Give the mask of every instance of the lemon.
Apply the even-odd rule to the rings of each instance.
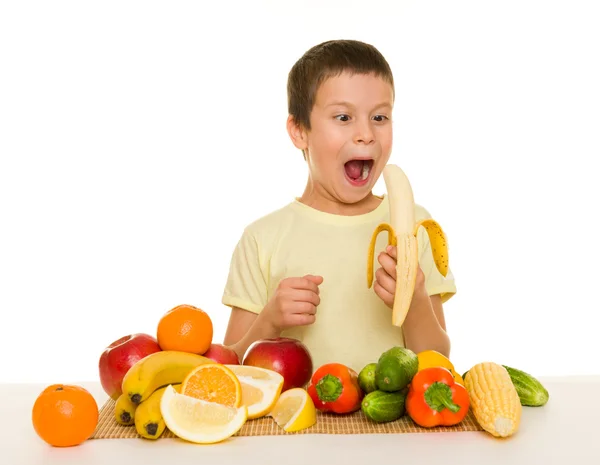
[[[314,403],[306,390],[299,388],[292,388],[282,393],[276,403],[274,407],[269,414],[275,421],[275,422],[287,432],[292,432],[301,430],[313,426],[316,422],[316,409]]]
[[[253,419],[262,417],[267,415],[275,405],[281,393],[284,381],[283,376],[275,371],[259,367],[236,365],[225,365],[235,374],[241,385],[242,397],[242,404],[246,406],[248,410],[248,419]]]
[[[162,397],[160,407],[165,424],[172,433],[180,438],[191,442],[204,444],[220,442],[236,434],[247,421],[247,407],[243,405],[237,408],[203,400],[178,393],[170,384],[165,390]]]

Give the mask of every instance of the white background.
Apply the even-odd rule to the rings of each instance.
[[[161,314],[182,302],[199,306],[209,313],[215,325],[214,342],[222,342],[229,313],[220,301],[231,254],[245,224],[301,195],[308,174],[303,159],[286,134],[286,78],[290,67],[312,45],[333,38],[353,38],[373,43],[388,58],[396,78],[395,139],[391,162],[402,166],[411,179],[416,198],[443,226],[449,238],[451,264],[460,291],[445,307],[453,348],[451,357],[460,372],[485,359],[507,364],[541,375],[600,374],[597,339],[600,250],[598,246],[600,191],[596,166],[600,150],[600,5],[593,1],[443,1],[372,2],[264,1],[209,2],[28,2],[4,2],[0,8],[0,325],[1,382],[74,382],[98,379],[97,360],[105,345],[130,332],[154,333]],[[385,192],[381,179],[375,193]]]

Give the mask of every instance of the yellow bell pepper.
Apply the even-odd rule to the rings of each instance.
[[[426,350],[417,354],[418,362],[418,372],[426,368],[435,367],[440,367],[447,368],[452,374],[456,382],[464,386],[465,384],[463,379],[460,374],[456,372],[454,367],[450,360],[442,354],[434,350]]]

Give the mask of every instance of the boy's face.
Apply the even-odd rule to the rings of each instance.
[[[301,137],[294,140],[296,146],[305,150],[312,181],[317,189],[332,200],[344,203],[355,203],[361,201],[369,194],[389,159],[392,147],[392,126],[393,90],[391,85],[381,78],[371,75],[342,73],[341,75],[325,80],[316,93],[315,103],[310,116],[311,127],[310,131],[301,131]]]

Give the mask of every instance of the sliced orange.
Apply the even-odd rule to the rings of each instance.
[[[243,426],[247,419],[247,408],[243,405],[237,408],[222,405],[218,403],[201,400],[177,393],[173,386],[169,384],[162,395],[160,406],[160,412],[168,429],[176,436],[187,441],[204,444],[208,444],[220,442],[236,434]]]
[[[181,384],[181,394],[198,399],[210,402],[218,403],[227,406],[237,408],[242,405],[242,391],[240,382],[232,370],[221,364],[215,363],[201,365],[191,370]]]
[[[277,372],[259,367],[239,365],[225,365],[234,372],[240,382],[242,389],[242,402],[248,409],[248,420],[262,417],[269,413],[274,406],[281,393],[284,380],[283,376]]]

